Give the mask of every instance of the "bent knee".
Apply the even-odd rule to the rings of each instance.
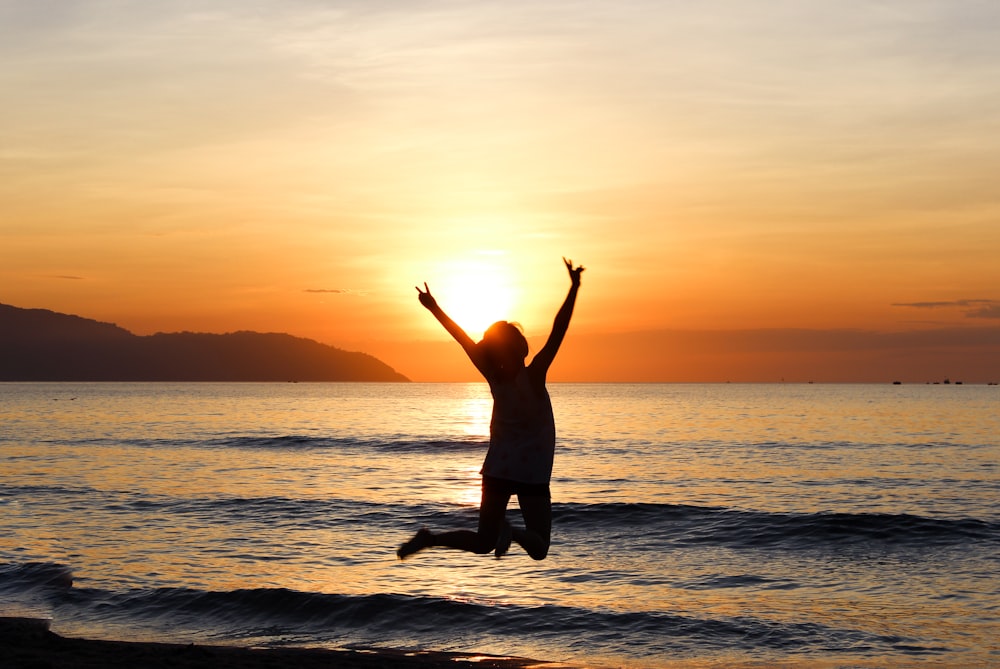
[[[547,556],[549,547],[547,544],[546,546],[529,551],[528,553],[531,558],[536,561],[543,561]]]

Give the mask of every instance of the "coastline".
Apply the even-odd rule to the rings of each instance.
[[[362,649],[354,650],[293,647],[271,648],[256,648],[241,646],[186,644],[82,639],[64,637],[50,631],[48,619],[8,617],[0,619],[0,653],[5,669],[128,669],[141,667],[151,669],[273,669],[292,667],[299,669],[444,669],[573,669],[568,665],[516,657],[501,657],[478,654],[422,651],[414,652],[385,649]]]

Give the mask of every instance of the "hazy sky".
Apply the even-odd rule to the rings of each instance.
[[[588,266],[565,358],[552,374],[564,379],[719,380],[875,380],[898,370],[920,380],[957,375],[1000,378],[1000,4],[992,0],[608,2],[264,1],[0,1],[0,303],[51,309],[116,323],[140,335],[160,331],[282,331],[377,355],[418,381],[472,377],[473,371],[417,301],[413,285],[426,280],[445,308],[476,337],[489,319],[519,319],[532,337],[544,336],[568,285],[561,255]]]

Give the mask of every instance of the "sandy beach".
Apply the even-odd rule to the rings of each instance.
[[[276,669],[290,667],[297,669],[337,668],[342,669],[428,669],[437,667],[491,669],[567,668],[564,664],[549,663],[523,658],[485,656],[477,654],[429,652],[409,652],[389,650],[336,650],[305,648],[249,648],[245,647],[78,639],[63,637],[50,631],[48,620],[25,618],[0,618],[0,656],[4,669],[237,669]]]

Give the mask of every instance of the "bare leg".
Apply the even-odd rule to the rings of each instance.
[[[535,560],[543,560],[547,555],[550,546],[551,524],[551,499],[546,496],[536,496],[518,495],[518,500],[525,525],[524,529],[512,528],[512,538]]]
[[[433,533],[425,528],[420,530],[411,540],[401,546],[397,551],[397,555],[401,560],[427,547],[440,546],[481,554],[491,553],[494,549],[504,521],[509,495],[484,492],[482,496],[479,517],[478,531],[460,530],[437,533]]]

